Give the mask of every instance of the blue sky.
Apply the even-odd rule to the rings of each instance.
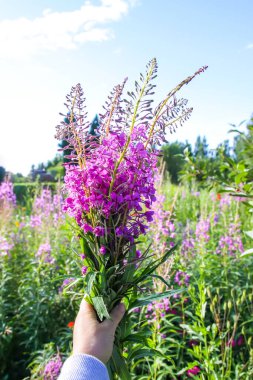
[[[90,1],[72,0],[36,1],[0,0],[0,104],[1,110],[0,165],[13,172],[29,173],[32,164],[46,161],[54,157],[57,151],[57,142],[54,138],[55,126],[60,120],[59,113],[64,111],[63,102],[72,85],[81,82],[85,92],[90,120],[99,112],[111,88],[122,81],[125,76],[129,77],[127,89],[131,89],[140,72],[144,72],[146,63],[153,57],[157,58],[159,67],[155,100],[159,101],[179,82],[203,65],[210,66],[207,71],[181,90],[179,96],[187,98],[194,110],[190,120],[177,130],[176,134],[168,136],[170,141],[179,140],[194,143],[198,135],[206,136],[211,148],[215,148],[218,143],[229,137],[227,133],[231,123],[237,124],[250,118],[253,112],[253,28],[252,24],[253,4],[252,0],[176,0],[98,0]]]

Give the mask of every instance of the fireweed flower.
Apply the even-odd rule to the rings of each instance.
[[[16,205],[16,196],[13,189],[13,184],[7,180],[6,180],[0,184],[0,230],[6,230],[6,228],[11,220],[14,209]]]
[[[231,202],[231,196],[227,195],[226,195],[222,197],[221,196],[220,203],[220,207],[223,211],[226,207],[230,206]]]
[[[42,220],[41,215],[31,215],[30,220],[30,226],[33,228],[40,227],[42,224]]]
[[[55,380],[57,379],[59,375],[63,364],[61,358],[59,354],[52,358],[51,359],[46,365],[44,369],[43,375],[43,379],[46,380]]]
[[[153,211],[150,208],[152,203],[155,199],[155,191],[153,178],[157,163],[157,153],[149,153],[142,143],[134,140],[143,129],[142,125],[141,127],[135,129],[129,146],[129,150],[125,157],[124,161],[119,165],[118,171],[111,194],[108,196],[114,168],[127,137],[124,133],[117,135],[112,134],[103,139],[103,145],[98,146],[91,154],[85,170],[75,166],[66,166],[65,187],[67,193],[67,197],[64,203],[63,210],[75,218],[78,224],[82,229],[85,234],[91,232],[98,236],[102,236],[106,233],[104,226],[100,224],[102,220],[109,221],[110,217],[115,217],[116,221],[108,225],[107,234],[115,230],[117,236],[121,236],[125,239],[131,242],[141,234],[145,234],[148,227],[147,223],[152,220]],[[100,222],[92,224],[87,216],[95,210],[100,216]]]
[[[210,239],[209,231],[210,229],[210,221],[208,220],[202,219],[197,223],[195,232],[196,236],[196,240],[203,243],[204,242],[208,242]]]
[[[13,189],[13,185],[12,183],[8,181],[5,181],[0,184],[0,209],[5,206],[14,206],[15,208],[16,204],[16,196]]]
[[[155,180],[156,194],[155,193],[156,200],[152,203],[151,208],[153,212],[153,221],[149,224],[148,235],[150,242],[152,242],[150,249],[154,254],[157,258],[161,257],[172,248],[175,246],[175,240],[176,236],[175,229],[175,225],[172,218],[172,211],[166,210],[164,205],[165,201],[165,196],[162,192],[162,183],[163,181],[162,170],[161,173],[157,173],[155,176]],[[169,257],[165,263],[157,268],[157,274],[166,280],[168,280],[170,276],[171,267],[173,263],[173,257]],[[165,288],[164,284],[159,280],[153,277],[153,285],[156,292],[162,292]]]
[[[190,258],[192,254],[195,254],[195,249],[196,243],[193,235],[193,231],[190,228],[189,224],[188,224],[185,229],[183,234],[183,238],[181,246],[181,251],[182,255],[187,257],[189,256]]]
[[[51,264],[55,263],[55,259],[51,256],[51,253],[52,249],[50,244],[48,243],[43,243],[45,244],[41,244],[36,254],[36,257],[42,260],[43,262]]]
[[[58,292],[61,294],[63,292],[64,288],[70,284],[75,281],[75,278],[71,278],[73,277],[69,278],[66,278],[63,282],[61,286],[59,287]],[[71,287],[70,288],[71,290]]]
[[[49,222],[53,224],[55,228],[64,221],[64,215],[62,211],[63,197],[57,194],[53,195],[50,189],[42,189],[39,195],[35,199],[33,205],[32,214],[30,218],[30,226],[33,228],[39,228],[43,227],[43,224],[47,226]]]
[[[192,377],[196,375],[201,371],[199,367],[197,366],[196,366],[192,368],[186,371],[186,372],[188,376],[188,377]]]
[[[218,254],[225,253],[231,256],[235,256],[238,252],[241,253],[245,250],[244,249],[243,244],[240,235],[240,225],[237,223],[231,223],[229,227],[226,235],[220,237],[220,238],[217,251],[216,251]]]
[[[105,113],[100,116],[100,125],[95,134],[90,132],[92,127],[86,119],[85,101],[80,83],[73,87],[66,100],[67,111],[61,124],[57,126],[56,138],[65,142],[64,148],[69,154],[65,156],[68,161],[65,165],[64,192],[65,196],[63,210],[77,222],[73,230],[79,238],[82,251],[85,257],[81,264],[82,279],[85,290],[85,299],[93,305],[100,321],[108,317],[111,310],[125,295],[131,303],[140,285],[143,286],[147,278],[169,255],[169,250],[157,259],[148,255],[148,249],[140,255],[136,250],[137,240],[141,235],[145,235],[154,217],[152,205],[156,200],[155,178],[159,154],[158,147],[165,141],[166,127],[172,132],[180,124],[187,120],[192,110],[186,107],[187,101],[183,99],[176,100],[175,94],[185,85],[189,83],[194,77],[204,71],[205,66],[187,78],[171,91],[167,95],[154,110],[152,109],[153,81],[156,76],[157,68],[156,60],[152,59],[147,65],[146,74],[140,76],[140,82],[136,82],[135,92],[129,93],[129,99],[121,100],[126,80],[121,85],[115,86],[104,107]],[[123,358],[119,342],[115,342],[115,347],[117,354],[109,364],[110,373],[117,373],[117,368],[121,370]],[[174,234],[173,227],[165,224],[164,228]]]
[[[2,236],[0,236],[0,257],[3,256],[8,256],[10,255],[10,251],[14,246],[14,244],[8,242],[6,238]]]
[[[174,240],[176,236],[175,231],[175,226],[171,218],[171,213],[164,209],[164,204],[165,198],[164,194],[156,193],[156,201],[152,205],[153,216],[153,220],[149,227],[149,233],[154,243],[154,247],[157,246],[157,249],[161,248],[161,244],[164,242],[170,241],[169,245],[172,246],[174,245]]]
[[[146,317],[149,321],[149,322],[153,321],[153,322],[157,320],[157,319],[162,320],[165,316],[167,314],[174,314],[174,315],[178,314],[178,311],[174,308],[173,307],[169,298],[165,298],[159,301],[154,301],[148,304],[146,310]],[[157,326],[156,324],[156,328],[160,329],[161,328]]]
[[[177,271],[175,276],[174,279],[175,284],[176,282],[179,286],[186,285],[184,286],[189,286],[190,278],[190,276],[185,272],[181,271]]]

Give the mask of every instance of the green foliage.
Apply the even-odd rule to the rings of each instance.
[[[42,186],[40,185],[36,182],[29,182],[25,183],[14,183],[14,192],[17,198],[17,202],[24,205],[30,202],[29,201],[29,200],[34,198],[35,194],[38,193],[39,190]],[[47,188],[52,190],[56,190],[57,185],[58,184],[54,183],[49,182],[51,183],[43,183],[43,184],[43,188]]]
[[[162,149],[162,156],[166,166],[165,167],[169,174],[172,183],[177,184],[179,183],[179,174],[183,168],[185,163],[183,155],[184,150],[187,145],[188,147],[188,143],[175,142],[173,143],[169,143],[163,146]]]
[[[227,180],[229,175],[229,170],[223,166],[225,160],[229,160],[231,157],[231,148],[227,139],[214,150],[209,150],[208,147],[207,141],[205,137],[202,140],[199,136],[196,141],[194,152],[192,152],[191,147],[185,147],[184,154],[185,164],[182,169],[180,178],[183,183],[191,185],[195,183],[203,187],[208,187],[213,186],[215,182],[219,179],[220,181]]]
[[[6,171],[4,167],[0,166],[0,185],[2,181],[3,183],[3,181],[5,177]]]

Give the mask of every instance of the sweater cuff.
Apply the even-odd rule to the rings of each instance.
[[[98,380],[96,379],[103,380],[109,380],[109,376],[105,365],[99,360],[93,356],[85,354],[74,354],[68,358],[65,362],[63,366],[58,380]]]

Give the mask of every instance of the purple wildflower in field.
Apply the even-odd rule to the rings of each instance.
[[[195,245],[195,240],[193,236],[193,232],[190,228],[188,224],[185,229],[183,234],[183,238],[181,246],[181,252],[185,257],[194,253]]]
[[[46,225],[49,223],[56,227],[64,221],[63,216],[62,207],[63,201],[62,197],[57,194],[53,195],[50,189],[42,189],[40,194],[34,199],[32,214],[30,218],[30,226],[33,228],[37,228],[42,227],[43,224]]]
[[[115,165],[119,158],[122,150],[126,142],[127,137],[125,133],[115,134],[110,134],[102,140],[104,142],[91,152],[85,168],[81,168],[73,165],[66,166],[65,186],[67,194],[64,204],[63,210],[76,219],[77,223],[82,229],[84,233],[93,233],[97,236],[103,236],[105,232],[104,226],[100,224],[91,224],[84,215],[96,210],[101,215],[100,220],[107,220],[114,215],[117,215],[117,224],[111,227],[116,230],[116,235],[132,242],[134,238],[146,233],[148,223],[152,221],[154,212],[151,209],[151,205],[155,198],[155,192],[153,176],[156,170],[157,158],[157,154],[148,152],[143,143],[137,139],[144,133],[144,126],[135,127],[135,129],[131,136],[131,140],[124,160],[120,163],[111,190],[110,185],[112,181]],[[113,232],[107,230],[107,233]]]
[[[31,215],[30,220],[30,226],[33,228],[40,227],[42,224],[42,220],[41,215]]]
[[[213,217],[213,220],[215,226],[219,221],[220,217],[221,216],[217,213],[215,213]]]
[[[174,278],[174,282],[178,284],[179,286],[186,285],[184,286],[189,286],[190,279],[190,275],[189,275],[185,272],[181,271],[177,271],[175,276]]]
[[[218,254],[225,253],[232,256],[236,255],[236,253],[242,253],[244,250],[243,244],[240,235],[240,228],[239,224],[233,223],[229,225],[229,227],[226,235],[221,236],[219,242],[217,252]]]
[[[192,377],[196,375],[201,371],[199,367],[197,366],[195,366],[190,369],[186,371],[186,372],[188,376],[188,377]]]
[[[196,239],[201,242],[208,242],[210,239],[209,231],[210,229],[210,221],[208,220],[202,219],[197,223],[195,232],[196,236]]]
[[[52,358],[51,359],[46,365],[44,369],[43,376],[43,380],[56,380],[58,377],[60,373],[63,363],[59,354]]]
[[[52,249],[50,244],[48,243],[43,243],[45,244],[41,244],[35,256],[39,258],[46,263],[52,264],[55,263],[55,259],[51,256],[51,253]]]
[[[13,243],[9,243],[6,238],[5,238],[2,236],[0,236],[0,257],[3,256],[8,256],[10,255],[10,251],[14,246],[14,244]]]
[[[154,213],[153,216],[153,220],[149,226],[149,235],[152,240],[153,246],[153,250],[156,251],[156,254],[161,255],[166,249],[174,246],[176,237],[175,228],[174,221],[173,223],[171,212],[165,209],[164,202],[165,204],[165,195],[157,191],[155,195],[157,199],[152,203],[151,209]],[[160,174],[157,174],[155,178],[155,183],[157,184],[161,183],[162,179]]]
[[[231,196],[227,195],[225,195],[221,197],[220,200],[220,207],[222,210],[227,207],[230,206],[231,202]]]
[[[0,208],[3,207],[17,206],[16,205],[16,196],[13,189],[13,185],[12,183],[8,181],[5,181],[0,184]]]
[[[64,288],[70,284],[75,281],[75,278],[71,278],[73,277],[69,278],[66,278],[63,282],[61,286],[59,287],[58,292],[61,293],[63,292]],[[71,287],[70,288],[71,290]]]
[[[159,301],[154,301],[152,302],[147,305],[146,314],[146,318],[150,321],[154,321],[158,319],[159,318],[164,318],[167,314],[171,314],[175,315],[179,312],[171,305],[171,302],[169,298],[165,298]]]

